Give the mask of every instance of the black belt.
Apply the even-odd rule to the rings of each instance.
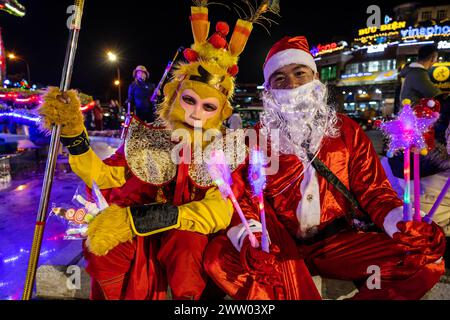
[[[297,239],[297,244],[302,245],[311,245],[318,242],[322,241],[337,234],[342,231],[347,230],[352,230],[352,229],[348,222],[346,218],[342,217],[337,219],[336,219],[326,226],[321,230],[319,230],[317,234],[311,237],[303,239]]]

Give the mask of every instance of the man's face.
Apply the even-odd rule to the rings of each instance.
[[[313,70],[307,66],[296,64],[290,64],[279,69],[271,76],[269,80],[269,84],[271,89],[294,89],[298,87],[313,81],[316,76]]]
[[[436,52],[434,52],[429,59],[423,62],[422,63],[423,65],[426,69],[430,69],[434,64],[438,62],[439,54]]]
[[[432,56],[430,64],[430,67],[434,65],[433,64],[437,63],[438,61],[439,55],[436,51]]]
[[[145,81],[147,77],[146,73],[142,71],[137,71],[136,73],[136,77],[138,80]]]

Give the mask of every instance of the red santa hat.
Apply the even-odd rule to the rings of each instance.
[[[317,72],[317,67],[314,58],[310,52],[308,43],[306,38],[303,36],[290,37],[286,36],[275,44],[268,53],[264,66],[264,76],[266,85],[267,85],[272,74],[279,69],[290,64],[299,64],[304,65],[310,68],[315,72]]]

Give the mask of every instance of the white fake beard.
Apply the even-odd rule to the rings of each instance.
[[[315,155],[319,150],[324,137],[336,137],[340,134],[337,128],[337,118],[335,110],[327,105],[327,87],[318,80],[314,81],[296,88],[287,90],[270,90],[263,93],[263,97],[264,111],[261,115],[260,121],[263,133],[269,138],[271,129],[279,129],[279,142],[274,139],[271,142],[271,146],[283,154],[295,154],[298,158],[304,162],[309,162],[308,154]]]

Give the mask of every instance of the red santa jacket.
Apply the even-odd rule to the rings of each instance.
[[[323,142],[318,157],[346,186],[353,193],[363,209],[368,213],[377,226],[382,228],[385,216],[392,210],[403,205],[387,178],[377,154],[371,142],[359,125],[346,116],[338,114],[340,130],[340,135],[335,138],[326,138]],[[320,223],[317,230],[322,229],[336,219],[345,215],[349,211],[350,205],[343,195],[324,178],[316,173],[317,177],[319,194],[309,193],[305,195],[301,194],[302,183],[305,179],[303,162],[295,155],[287,155],[281,154],[279,160],[279,170],[277,174],[267,177],[267,183],[265,194],[266,205],[270,205],[280,221],[293,237],[297,236],[300,228],[300,224],[297,211],[301,200],[313,201],[315,197],[320,197]],[[240,202],[244,212],[247,218],[259,221],[259,215],[257,210],[256,199],[252,194],[247,177],[248,165],[242,167],[233,175],[234,183],[234,189],[244,189]],[[235,226],[240,224],[238,217],[234,217],[231,226]]]

